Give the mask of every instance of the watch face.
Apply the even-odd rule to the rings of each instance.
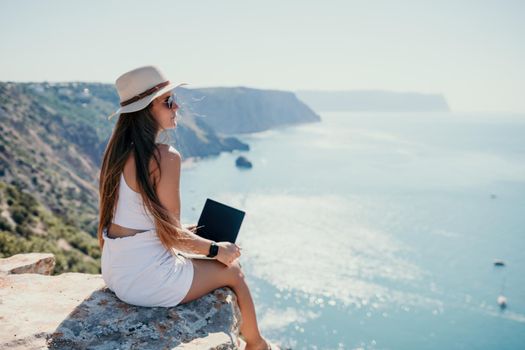
[[[214,243],[212,243],[210,247],[210,249],[208,257],[213,257],[217,255],[219,247]]]

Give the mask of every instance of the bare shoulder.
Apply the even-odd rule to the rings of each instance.
[[[157,144],[158,147],[161,152],[168,153],[175,153],[179,155],[180,155],[179,151],[174,147],[172,145],[166,144]]]
[[[178,150],[171,145],[163,144],[159,144],[160,161],[161,173],[165,174],[169,177],[176,175],[177,177],[180,172],[181,162],[181,156]]]

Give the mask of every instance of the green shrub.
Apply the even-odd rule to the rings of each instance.
[[[13,228],[9,221],[4,217],[2,216],[0,216],[0,231],[13,231]]]
[[[18,205],[14,205],[11,209],[11,215],[13,219],[17,224],[21,224],[25,222],[29,215],[28,214],[26,209],[17,204]]]
[[[15,229],[15,232],[19,233],[22,237],[29,238],[33,235],[34,235],[34,231],[28,226],[25,224],[19,224],[21,225],[17,225]]]
[[[4,231],[0,231],[0,257],[8,257],[17,254],[21,253],[28,252],[28,242],[25,238],[18,237],[13,234],[9,232]]]

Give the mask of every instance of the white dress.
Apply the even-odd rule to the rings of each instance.
[[[158,306],[169,307],[178,305],[187,294],[192,284],[194,269],[191,259],[185,257],[174,250],[175,254],[171,253],[164,247],[158,238],[150,215],[146,213],[142,207],[140,195],[132,190],[126,183],[122,174],[119,189],[119,198],[114,222],[124,227],[140,229],[149,228],[147,231],[138,233],[132,236],[113,238],[107,237],[107,227],[103,231],[104,243],[101,260],[102,276],[108,288],[114,292],[120,300],[133,305],[152,307]]]

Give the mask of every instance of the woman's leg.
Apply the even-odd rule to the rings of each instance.
[[[218,288],[226,286],[230,287],[236,294],[242,318],[241,327],[241,333],[247,341],[247,347],[259,346],[265,344],[265,342],[260,333],[258,328],[254,304],[247,284],[244,278],[244,275],[237,260],[229,267],[216,260],[196,259],[191,259],[194,267],[194,275],[192,284],[188,293],[181,303],[185,303],[197,299],[206,294]]]

